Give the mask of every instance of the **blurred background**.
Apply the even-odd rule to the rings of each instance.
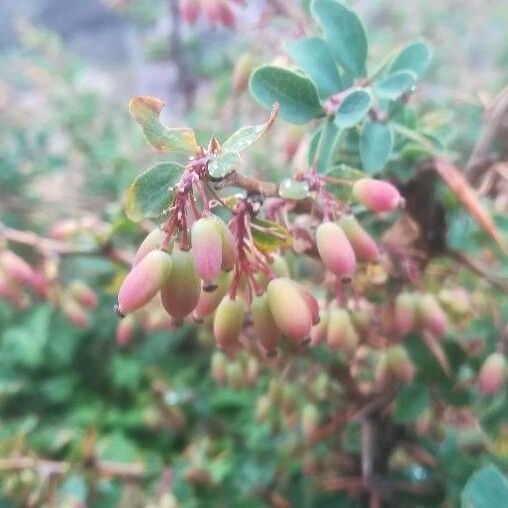
[[[230,368],[228,385],[218,388],[210,373],[211,337],[188,326],[168,332],[160,322],[137,329],[131,342],[121,349],[116,342],[117,324],[112,309],[117,288],[126,271],[100,256],[65,256],[57,262],[60,275],[68,279],[84,280],[96,290],[99,306],[85,318],[57,311],[44,299],[17,308],[0,302],[0,506],[159,506],[163,507],[234,506],[353,506],[343,494],[326,495],[316,492],[305,478],[294,452],[302,438],[289,421],[276,427],[258,424],[262,394],[278,389],[271,376],[259,376],[257,364],[247,355]],[[45,237],[58,224],[79,223],[80,233],[72,239],[76,248],[86,250],[100,238],[115,236],[121,248],[132,251],[144,235],[122,215],[123,196],[132,178],[161,158],[149,149],[126,108],[133,95],[154,95],[166,101],[162,119],[171,126],[192,125],[203,144],[213,131],[222,140],[237,127],[265,118],[265,114],[244,89],[233,93],[232,73],[236,62],[247,52],[255,63],[267,63],[283,56],[282,42],[300,33],[309,2],[292,0],[249,0],[232,4],[236,27],[212,26],[201,16],[193,26],[182,21],[177,0],[1,0],[0,5],[0,222],[21,231],[32,230]],[[417,95],[424,111],[431,108],[440,116],[441,132],[460,160],[467,160],[481,128],[485,106],[502,88],[508,77],[508,6],[505,0],[413,0],[350,0],[349,4],[365,23],[371,44],[370,60],[375,63],[393,47],[423,35],[435,50],[432,66]],[[311,388],[305,378],[291,390],[311,390],[313,397],[325,406],[330,387],[315,371]],[[254,163],[272,175],[280,164],[261,151],[252,155]],[[284,126],[274,126],[274,147],[286,146]],[[36,265],[38,258],[27,245],[19,251]],[[326,456],[326,446],[316,453]]]

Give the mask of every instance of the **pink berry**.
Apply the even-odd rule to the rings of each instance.
[[[377,245],[370,235],[364,230],[353,215],[345,215],[340,219],[339,224],[342,228],[352,247],[357,259],[361,261],[372,262],[378,261],[379,257],[379,250]]]
[[[492,353],[485,360],[480,370],[478,377],[478,385],[481,392],[486,395],[491,395],[497,393],[504,384],[506,376],[506,358],[500,353]]]
[[[308,338],[312,325],[312,315],[307,303],[292,280],[285,278],[277,278],[269,282],[267,289],[269,307],[274,320],[282,334],[293,340],[300,342]]]
[[[125,314],[134,311],[138,309],[147,303],[157,294],[167,281],[172,271],[172,260],[169,254],[160,250],[155,250],[148,253],[137,265],[133,267],[124,280],[120,288],[118,296],[118,309],[121,314]]]
[[[196,270],[199,276],[204,281],[203,290],[213,290],[216,286],[216,280],[220,272],[222,263],[222,240],[215,224],[215,220],[209,217],[204,217],[196,221],[191,228],[191,233],[192,253]]]
[[[353,197],[369,209],[375,212],[387,212],[395,209],[401,204],[401,197],[399,191],[390,183],[380,180],[365,178],[356,181],[352,188]]]
[[[317,227],[316,234],[316,244],[320,257],[326,268],[336,275],[342,280],[350,280],[356,268],[356,258],[352,247],[344,232],[340,226],[332,222],[324,222]]]

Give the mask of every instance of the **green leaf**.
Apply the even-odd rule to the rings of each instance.
[[[144,96],[132,98],[129,104],[129,112],[140,125],[147,140],[153,147],[162,152],[180,152],[195,153],[198,148],[193,129],[188,128],[181,128],[169,129],[160,122],[159,116],[162,109],[165,105],[163,101],[154,97]]]
[[[317,169],[319,173],[324,173],[333,161],[333,158],[339,137],[341,132],[332,119],[328,119],[323,129],[319,142],[316,155],[317,157]]]
[[[356,14],[341,4],[334,0],[314,0],[311,6],[311,11],[314,17],[322,28],[327,42],[331,49],[335,59],[348,73],[354,77],[364,76],[366,73],[367,41],[365,31],[359,19]]]
[[[368,112],[371,106],[372,100],[371,94],[366,89],[356,89],[346,96],[337,109],[335,117],[335,124],[342,129],[352,127],[360,122]]]
[[[269,118],[264,124],[253,126],[246,126],[241,128],[234,133],[225,141],[221,147],[221,151],[227,151],[240,152],[248,148],[262,136],[271,126],[275,120],[279,109],[277,106],[272,106],[272,110]]]
[[[128,189],[125,202],[125,210],[129,219],[136,222],[148,217],[153,218],[161,215],[170,204],[172,199],[171,187],[177,184],[184,170],[183,165],[173,162],[158,164],[139,175],[133,182]]]
[[[261,137],[272,125],[278,113],[279,108],[276,104],[273,108],[269,118],[264,124],[253,126],[246,126],[239,129],[228,138],[221,147],[219,153],[211,161],[208,166],[208,171],[212,179],[222,179],[234,170],[241,162],[239,153],[249,147]]]
[[[404,388],[396,398],[393,417],[395,422],[404,424],[416,420],[421,413],[430,405],[430,397],[428,389],[425,385],[413,384]]]
[[[416,41],[407,44],[395,58],[390,67],[390,72],[392,73],[400,70],[413,72],[417,78],[421,78],[428,68],[431,60],[431,50],[427,43],[423,41]]]
[[[254,71],[250,80],[250,90],[253,97],[264,107],[271,108],[275,102],[279,104],[281,117],[288,121],[299,124],[305,123],[312,119],[323,115],[324,111],[319,101],[318,93],[314,84],[309,78],[295,72],[275,66],[263,66]]]
[[[508,481],[501,471],[495,466],[489,465],[475,472],[469,479],[462,493],[461,500],[461,508],[487,508],[508,506]]]
[[[228,151],[219,154],[213,159],[212,159],[208,166],[208,170],[210,177],[214,180],[219,180],[225,177],[230,173],[236,168],[238,167],[241,161],[239,153],[235,151]]]
[[[386,124],[378,122],[372,122],[370,121],[365,123],[360,136],[360,144],[359,144],[362,166],[365,172],[371,175],[383,169],[391,153],[393,142],[393,138],[391,130]]]
[[[309,193],[309,186],[308,182],[304,181],[298,181],[291,178],[287,178],[282,180],[279,186],[279,196],[285,199],[300,200],[308,197]]]
[[[288,230],[279,224],[271,221],[255,218],[251,222],[253,240],[257,248],[265,252],[272,252],[282,247],[290,247],[292,243],[292,237]]]
[[[344,89],[343,84],[338,72],[337,66],[326,42],[320,38],[308,38],[289,42],[286,46],[290,55],[296,63],[314,82],[322,99],[325,99],[338,92]]]
[[[399,98],[404,93],[411,90],[414,86],[416,82],[416,75],[410,71],[400,70],[385,77],[375,85],[375,90],[378,97],[382,99],[395,100]]]

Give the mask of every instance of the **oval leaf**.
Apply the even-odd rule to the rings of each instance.
[[[315,161],[316,166],[319,173],[325,173],[332,162],[340,135],[340,131],[332,119],[328,119],[323,128],[316,155],[317,157],[317,161]]]
[[[172,162],[158,164],[139,175],[133,182],[128,189],[125,202],[125,210],[128,218],[136,223],[144,218],[152,218],[161,215],[167,207],[171,204],[172,196],[170,189],[178,183],[185,167],[180,164]]]
[[[416,76],[413,72],[400,70],[383,78],[375,87],[376,93],[380,99],[396,100],[404,93],[411,90],[415,86],[416,80]]]
[[[363,89],[358,89],[353,91],[343,99],[336,112],[335,123],[339,128],[348,128],[354,126],[362,120],[368,112],[371,106],[372,101],[372,97],[370,93]]]
[[[287,44],[287,49],[291,57],[302,70],[309,75],[314,82],[322,99],[325,99],[338,92],[344,89],[337,67],[329,48],[326,42],[320,38],[309,38],[292,41]]]
[[[390,73],[401,70],[414,72],[417,78],[421,78],[428,68],[431,60],[431,50],[427,43],[423,41],[417,41],[407,44],[395,58],[390,67]]]
[[[289,70],[274,66],[263,66],[254,71],[250,80],[250,90],[253,97],[265,108],[271,108],[275,102],[279,104],[281,117],[288,121],[299,124],[305,123],[324,114],[323,108],[321,106],[316,88],[313,82],[308,78]]]
[[[230,173],[240,164],[240,156],[238,152],[232,151],[227,151],[217,155],[208,165],[208,171],[210,176],[212,180],[219,180],[226,177]]]
[[[251,221],[252,235],[255,244],[257,248],[264,252],[272,252],[284,247],[291,247],[292,243],[292,237],[288,230],[279,224],[262,219],[256,218]]]
[[[195,153],[198,148],[193,129],[188,128],[181,128],[169,129],[160,122],[159,117],[161,111],[165,104],[163,101],[157,98],[148,96],[139,96],[131,99],[129,103],[129,112],[140,125],[147,140],[153,147],[162,152],[180,152]]]
[[[314,17],[322,28],[327,42],[331,49],[333,55],[337,62],[345,69],[347,73],[354,77],[364,76],[366,73],[367,41],[365,31],[358,17],[350,10],[341,4],[334,0],[314,0],[311,6],[311,11]]]
[[[299,200],[306,198],[309,194],[309,186],[308,182],[304,181],[297,181],[291,178],[287,178],[282,180],[279,186],[279,196],[284,199]]]
[[[487,508],[508,506],[508,483],[506,478],[499,469],[491,465],[484,467],[472,475],[469,479],[462,493],[461,500],[461,508]]]
[[[381,170],[385,165],[390,155],[392,149],[393,139],[392,133],[389,127],[385,124],[377,122],[367,122],[364,126],[360,138],[359,148],[362,164],[364,171],[371,175]]]

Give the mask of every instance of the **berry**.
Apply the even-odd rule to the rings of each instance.
[[[401,204],[402,199],[398,190],[390,183],[380,180],[365,178],[356,181],[352,188],[352,194],[355,199],[369,209],[375,212],[388,212],[397,208]]]

